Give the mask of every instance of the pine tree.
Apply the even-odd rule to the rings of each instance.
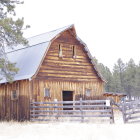
[[[124,81],[125,85],[125,90],[128,94],[129,96],[134,95],[136,95],[136,85],[137,83],[136,82],[137,68],[135,63],[133,59],[130,59],[128,63],[127,64],[126,70],[125,73],[125,83]]]
[[[102,63],[98,63],[98,61],[94,56],[93,60],[96,64],[98,68],[98,69],[106,81],[105,86],[105,91],[107,91],[108,92],[113,90],[112,87],[112,86],[113,80],[112,82],[113,78],[112,80],[112,74],[110,70],[106,65],[105,67]]]
[[[121,83],[119,70],[117,65],[115,63],[113,70],[113,85],[112,90],[113,88],[113,92],[122,92]]]
[[[136,79],[135,90],[135,94],[138,96],[140,96],[140,62],[139,65],[136,66]]]
[[[99,70],[107,82],[105,85],[105,90],[109,92],[115,92],[124,93],[128,94],[129,97],[134,96],[140,96],[140,62],[139,65],[136,65],[133,59],[130,59],[128,63],[125,63],[119,58],[116,64],[114,65],[112,73],[109,68],[105,66],[101,63],[98,63],[98,60],[95,58],[93,59],[96,64],[97,65]]]
[[[8,81],[12,81],[13,80],[13,76],[17,73],[18,69],[19,68],[16,68],[14,63],[11,63],[8,59],[6,55],[6,50],[5,52],[6,47],[11,47],[19,45],[17,44],[22,44],[24,45],[28,43],[26,39],[23,37],[23,33],[22,31],[24,24],[24,20],[23,18],[15,20],[12,18],[16,15],[15,10],[15,8],[17,4],[21,4],[23,3],[18,0],[0,0],[0,75],[2,75],[2,77],[0,77],[0,79],[4,76]],[[28,26],[24,27],[26,28],[30,27]]]
[[[96,61],[96,65],[97,65],[99,70],[107,82],[105,85],[105,90],[109,92],[115,92],[124,93],[128,94],[129,97],[134,96],[140,96],[140,62],[139,65],[136,65],[133,59],[130,59],[128,63],[125,64],[120,58],[118,60],[116,64],[114,65],[112,73],[109,68],[105,66],[101,63],[98,63],[98,61],[95,57],[94,59],[93,59],[95,63]]]
[[[113,78],[114,84],[115,88],[114,86],[115,92],[124,92],[124,80],[125,74],[124,74],[126,67],[122,60],[119,58],[117,62],[118,63],[114,65],[113,74]]]

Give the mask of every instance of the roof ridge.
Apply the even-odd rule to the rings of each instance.
[[[60,28],[57,28],[57,29],[46,32],[35,35],[28,38],[26,39],[28,39],[38,36],[48,33],[54,32],[63,28],[70,27],[71,27],[75,24],[71,24]]]
[[[70,27],[74,26],[74,24],[71,24],[60,28],[58,28],[54,30],[40,34],[27,38],[27,40],[28,40],[41,35],[45,34],[49,33],[48,34],[52,32],[54,32],[58,30],[60,30],[64,28],[69,28],[67,27],[72,28]],[[14,51],[14,49],[12,50],[7,51],[6,54],[10,53],[24,49],[28,48],[32,46],[33,46],[47,42],[48,42],[50,41],[46,41],[32,45],[31,46],[27,44],[27,46],[23,46],[23,47],[18,49],[18,47],[16,50],[16,47]],[[29,40],[29,42],[30,42],[30,41]],[[22,44],[21,43],[21,45],[22,45]]]

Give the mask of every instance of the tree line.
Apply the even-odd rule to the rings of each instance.
[[[106,84],[105,82],[105,91],[110,92],[125,93],[129,96],[140,96],[140,63],[138,64],[135,63],[133,59],[131,59],[126,63],[123,62],[121,58],[120,57],[114,65],[113,70],[111,70],[106,66],[101,63],[98,63],[98,60],[95,58],[93,58],[96,63],[97,66],[99,70],[107,82]]]

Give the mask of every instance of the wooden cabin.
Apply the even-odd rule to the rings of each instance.
[[[105,92],[104,91],[103,96],[107,98],[111,98],[117,103],[121,101],[121,99],[127,96],[127,94],[123,93],[109,92]]]
[[[75,100],[75,96],[79,94],[86,94],[87,96],[94,95],[100,95],[103,93],[104,85],[104,80],[103,78],[97,69],[93,61],[89,51],[85,43],[77,36],[74,25],[70,25],[50,32],[34,36],[28,39],[30,45],[26,46],[19,45],[18,47],[14,47],[14,50],[7,50],[7,56],[11,62],[16,62],[16,67],[19,67],[19,72],[14,76],[14,80],[11,84],[7,82],[4,77],[0,82],[0,119],[3,120],[29,120],[30,116],[30,102],[35,101],[39,101],[68,100]]]

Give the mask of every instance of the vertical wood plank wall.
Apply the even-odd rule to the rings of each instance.
[[[54,81],[40,80],[36,80],[36,79],[29,82],[29,80],[26,80],[15,82],[12,84],[4,84],[0,86],[0,120],[18,120],[20,121],[25,120],[29,120],[30,104],[30,100],[33,101],[53,101],[54,99],[61,100],[62,100],[62,91],[73,91],[73,100],[75,99],[75,95],[80,94],[85,94],[85,89],[87,88],[92,90],[92,95],[101,95],[102,92],[103,94],[103,83],[99,81],[91,82],[78,82],[58,81]],[[19,95],[18,100],[12,100],[11,98],[11,94],[12,90],[17,90]],[[44,97],[44,88],[48,88],[50,89],[51,97],[49,98]]]
[[[75,95],[80,94],[85,94],[85,90],[87,89],[91,89],[92,91],[92,95],[101,95],[103,92],[103,83],[98,81],[94,82],[77,82],[61,81],[55,81],[39,80],[34,80],[33,85],[34,83],[33,87],[37,87],[33,89],[33,94],[34,94],[32,98],[36,100],[37,101],[53,101],[55,99],[60,100],[58,101],[63,100],[62,97],[62,91],[73,91],[73,94],[75,98]],[[44,88],[46,88],[50,89],[51,97],[49,98],[44,97]],[[72,99],[74,100],[76,98]]]
[[[28,120],[29,118],[30,97],[29,88],[29,81],[27,80],[23,80],[21,81],[15,82],[11,84],[2,84],[0,87],[0,120],[18,120],[20,121],[24,120]],[[16,100],[12,100],[11,98],[12,90],[16,90],[18,95],[18,99]]]

